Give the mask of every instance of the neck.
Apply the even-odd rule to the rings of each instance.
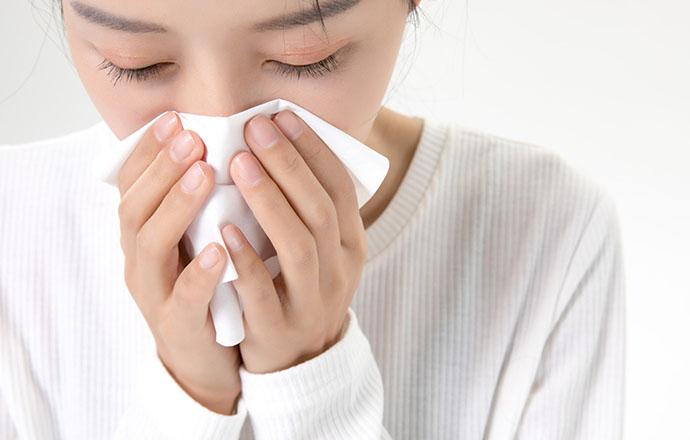
[[[364,143],[389,159],[390,165],[389,170],[380,187],[377,191],[360,209],[360,213],[365,229],[379,217],[395,194],[408,168],[420,139],[423,126],[423,119],[403,115],[382,106],[375,120],[370,134]]]

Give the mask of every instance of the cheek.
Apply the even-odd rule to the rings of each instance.
[[[98,68],[103,59],[94,46],[82,36],[70,31],[71,27],[71,14],[65,12],[65,33],[74,66],[87,94],[97,111],[116,136],[121,139],[132,133],[163,111],[167,110],[166,105],[171,104],[164,99],[166,95],[160,88],[143,85],[135,86],[119,84],[114,87],[110,77],[106,76],[106,71]]]
[[[307,80],[312,86],[284,87],[284,92],[279,96],[297,103],[354,137],[363,142],[367,139],[379,110],[394,68],[400,41],[394,41],[365,43],[376,49],[366,49],[365,53],[359,53],[346,63],[344,70],[327,79],[315,80]]]
[[[91,45],[80,39],[72,39],[68,33],[67,38],[73,63],[86,92],[97,111],[118,138],[123,138],[154,117],[159,113],[151,113],[151,109],[156,111],[157,107],[151,105],[150,95],[129,87],[113,86],[105,71],[97,69],[102,59]]]
[[[334,75],[318,80],[308,80],[310,85],[296,85],[292,87],[285,87],[284,97],[297,103],[364,143],[369,136],[391,78],[397,58],[405,25],[404,16],[399,20],[389,20],[387,26],[369,26],[376,31],[367,34],[365,38],[358,42],[359,47],[348,60],[343,63],[343,70]]]

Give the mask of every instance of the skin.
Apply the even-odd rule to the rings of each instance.
[[[327,36],[319,23],[262,33],[250,29],[252,24],[312,5],[310,0],[255,0],[250,8],[229,8],[226,2],[171,0],[85,0],[81,2],[119,16],[162,24],[170,32],[128,34],[93,24],[78,16],[67,0],[63,1],[65,33],[77,72],[99,113],[117,136],[123,138],[166,109],[210,115],[228,115],[278,97],[294,101],[388,157],[392,166],[380,190],[359,210],[353,185],[343,166],[306,124],[290,112],[250,120],[245,127],[245,138],[252,151],[238,153],[228,165],[228,171],[277,252],[282,271],[274,280],[238,228],[226,224],[221,230],[240,277],[233,282],[244,308],[245,338],[239,346],[224,347],[217,344],[208,306],[226,261],[220,243],[213,243],[192,259],[185,255],[179,241],[210,193],[214,180],[212,169],[202,160],[205,145],[197,134],[183,129],[174,112],[150,128],[122,169],[119,177],[121,244],[125,258],[125,281],[155,337],[159,358],[182,388],[205,407],[222,414],[234,414],[241,387],[238,370],[241,363],[252,374],[283,370],[319,355],[336,343],[346,328],[347,309],[357,287],[367,254],[365,228],[379,216],[396,191],[414,153],[421,132],[422,120],[401,115],[380,105],[394,67],[408,11],[404,2],[365,0],[346,13],[326,19]],[[276,72],[274,61],[300,65],[319,61],[342,47],[338,68],[322,77],[285,77]],[[98,66],[105,58],[122,68],[137,68],[167,62],[160,75],[142,82],[113,82]],[[199,171],[196,190],[185,189],[195,171]],[[176,154],[185,141],[192,148],[186,158]],[[251,164],[257,165],[253,180],[247,177]]]

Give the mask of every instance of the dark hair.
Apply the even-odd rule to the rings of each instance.
[[[419,18],[417,4],[414,0],[404,0],[408,5],[408,15],[411,15],[413,23],[416,24],[419,22]],[[320,5],[319,0],[314,0],[315,9],[317,10],[320,15],[320,21],[324,32],[327,32],[323,18],[321,15],[321,9]],[[60,11],[61,21],[64,25],[64,13],[63,9],[62,0],[56,0]]]

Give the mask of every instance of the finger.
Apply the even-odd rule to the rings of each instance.
[[[154,286],[156,291],[169,292],[165,287],[176,281],[170,278],[177,275],[176,269],[180,255],[175,251],[184,234],[208,198],[214,186],[213,171],[209,165],[202,161],[196,161],[173,187],[150,218],[142,227],[136,237],[136,259],[139,270],[158,282],[163,284]]]
[[[246,127],[248,143],[270,176],[278,186],[289,202],[315,238],[322,273],[335,273],[340,260],[340,235],[335,207],[329,195],[296,149],[271,120],[265,116],[260,115],[250,120]]]
[[[268,269],[239,228],[229,223],[221,229],[222,236],[238,274],[238,278],[232,281],[242,304],[245,323],[251,331],[262,334],[271,329],[275,330],[283,322],[283,305],[274,285]]]
[[[152,216],[172,187],[192,164],[203,156],[204,148],[203,142],[198,135],[187,130],[182,130],[171,140],[165,148],[158,153],[153,161],[132,185],[122,197],[119,208],[122,246],[126,253],[132,252],[134,248],[136,235],[146,221]]]
[[[182,128],[178,115],[174,112],[168,112],[155,121],[146,131],[137,145],[128,157],[119,172],[118,179],[118,186],[121,197],[129,188],[149,165],[164,146],[166,142],[179,132]]]
[[[288,293],[288,300],[298,308],[308,308],[319,301],[319,260],[314,237],[296,213],[274,181],[268,175],[252,153],[244,151],[234,156],[230,164],[232,178],[261,227],[275,248]]]
[[[361,247],[366,247],[366,238],[360,213],[354,184],[351,177],[340,160],[304,121],[292,112],[286,110],[277,114],[274,118],[276,125],[285,133],[329,196],[335,207],[342,246],[354,250],[367,252]]]
[[[176,324],[192,332],[198,331],[205,325],[208,318],[208,307],[225,267],[226,258],[225,253],[218,243],[210,243],[188,264],[176,280],[170,299],[172,314],[178,322]]]

